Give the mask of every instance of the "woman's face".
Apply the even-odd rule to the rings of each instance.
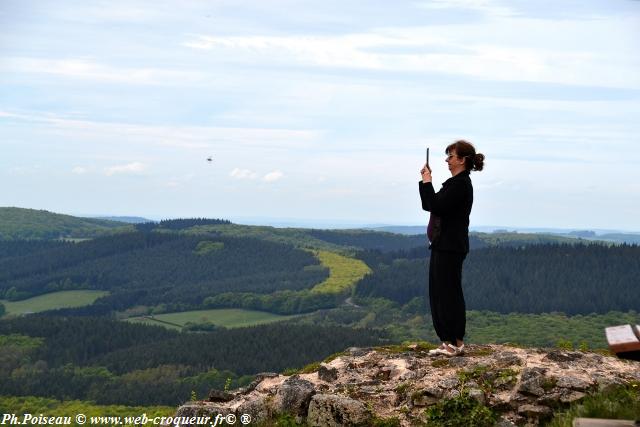
[[[455,175],[461,171],[465,169],[465,159],[458,156],[455,149],[448,152],[445,160],[448,164],[448,168],[453,175]]]

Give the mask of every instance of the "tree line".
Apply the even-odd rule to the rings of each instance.
[[[556,311],[571,314],[605,313],[612,310],[628,311],[640,307],[640,291],[637,286],[637,278],[640,273],[640,247],[636,245],[605,246],[600,244],[545,244],[516,247],[489,247],[472,251],[468,254],[463,271],[463,284],[467,309],[501,312],[539,313]],[[381,297],[404,304],[416,297],[427,298],[428,261],[426,252],[422,249],[386,254],[373,251],[364,252],[359,255],[374,271],[358,283],[355,293],[360,297]]]
[[[228,329],[220,328],[208,333],[181,333],[154,326],[127,323],[103,318],[30,315],[25,317],[0,321],[0,394],[45,396],[63,399],[76,398],[93,400],[99,403],[144,404],[175,404],[188,399],[192,390],[203,396],[212,388],[222,389],[227,378],[231,378],[234,386],[245,384],[258,372],[280,372],[288,368],[298,368],[351,346],[379,345],[386,342],[386,334],[380,331],[336,326],[298,325],[284,322],[244,328]]]
[[[224,292],[249,292],[265,294],[284,289],[297,290],[309,288],[328,277],[328,272],[311,253],[298,249],[291,245],[252,238],[136,232],[98,238],[90,241],[55,245],[33,245],[30,253],[16,245],[17,251],[0,259],[0,298],[15,300],[63,289],[90,289],[109,290],[111,294],[96,301],[95,314],[103,313],[107,307],[117,310],[135,305],[153,305],[167,303],[188,307],[201,307],[205,298]],[[7,254],[9,244],[2,243]]]

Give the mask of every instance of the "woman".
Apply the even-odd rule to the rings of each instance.
[[[430,167],[425,164],[421,171],[422,181],[418,184],[423,209],[431,213],[428,231],[431,251],[429,269],[429,296],[432,319],[436,333],[442,342],[440,347],[429,352],[433,354],[444,354],[449,356],[463,353],[466,318],[465,304],[461,283],[463,262],[469,250],[468,228],[473,199],[473,189],[470,177],[470,171],[482,171],[485,155],[476,152],[474,146],[466,141],[460,139],[446,148],[446,161],[452,177],[443,183],[442,188],[436,193],[433,187]]]

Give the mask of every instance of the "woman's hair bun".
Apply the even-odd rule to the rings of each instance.
[[[484,164],[485,157],[484,154],[480,153],[476,153],[473,159],[473,170],[476,171],[482,171]]]

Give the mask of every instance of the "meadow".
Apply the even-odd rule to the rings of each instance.
[[[150,316],[133,317],[125,320],[134,323],[139,323],[163,326],[172,329],[180,330],[189,323],[196,323],[198,324],[207,323],[228,328],[232,328],[250,326],[275,322],[285,320],[296,317],[295,315],[279,315],[261,311],[238,309],[211,309],[209,310],[199,310],[161,314]]]
[[[0,300],[0,302],[6,307],[6,312],[5,316],[19,315],[63,308],[79,307],[89,305],[99,298],[109,294],[108,292],[96,290],[68,290],[49,293],[18,301]]]

